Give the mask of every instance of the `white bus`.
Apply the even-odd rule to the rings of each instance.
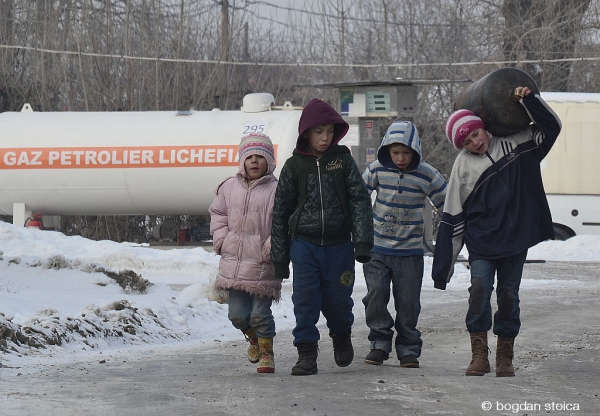
[[[557,239],[565,240],[575,235],[590,234],[600,235],[600,93],[566,93],[542,92],[541,95],[557,114],[562,122],[562,130],[554,146],[542,163],[542,176],[553,219]]]

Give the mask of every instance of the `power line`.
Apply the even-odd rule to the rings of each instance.
[[[527,60],[480,61],[461,62],[421,63],[405,63],[401,64],[397,63],[371,64],[356,64],[348,63],[344,64],[334,63],[304,63],[282,62],[278,63],[272,62],[244,62],[213,60],[203,60],[172,58],[145,57],[126,55],[86,52],[57,50],[34,47],[11,45],[0,45],[0,48],[7,49],[14,49],[30,51],[48,54],[52,54],[82,56],[139,61],[170,62],[175,63],[208,64],[220,65],[243,66],[297,67],[320,67],[324,68],[328,67],[371,68],[395,68],[399,69],[406,68],[433,67],[455,67],[464,66],[487,65],[528,64],[537,64],[567,62],[583,62],[600,61],[600,57],[588,57],[570,58]]]

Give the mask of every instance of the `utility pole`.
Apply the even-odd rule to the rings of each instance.
[[[230,49],[229,20],[229,0],[221,0],[221,56],[220,61],[230,61]],[[220,71],[221,75],[221,102],[227,103],[228,87],[228,65],[222,64]]]
[[[228,0],[220,0],[221,8],[221,61],[228,61],[230,53],[229,30],[229,4]]]
[[[340,37],[341,35],[340,44],[340,48],[342,71],[342,80],[346,80],[345,55],[345,16],[343,8],[341,11],[341,24]]]

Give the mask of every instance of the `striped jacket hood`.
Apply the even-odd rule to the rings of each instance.
[[[439,210],[444,206],[446,183],[442,175],[432,166],[421,160],[421,145],[417,131],[413,123],[406,121],[395,121],[387,130],[378,153],[378,159],[370,164],[362,175],[368,192],[376,192],[373,208],[374,238],[374,247],[372,251],[383,255],[400,256],[420,256],[424,254],[423,244],[424,226],[423,211],[426,206],[430,208],[427,198]],[[404,144],[414,150],[413,161],[406,171],[402,171],[392,162],[389,152],[389,146],[395,143]]]
[[[404,121],[396,120],[388,128],[380,145],[377,156],[380,163],[387,168],[398,170],[398,169],[391,159],[389,151],[389,146],[393,144],[402,144],[408,146],[416,153],[411,164],[407,170],[414,170],[419,164],[422,157],[421,142],[415,125],[409,121]]]

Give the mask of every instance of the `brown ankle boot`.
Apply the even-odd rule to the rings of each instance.
[[[262,338],[258,337],[258,342],[260,350],[260,362],[257,368],[257,373],[274,373],[275,369],[274,361],[273,346],[273,338]]]
[[[498,337],[497,345],[496,360],[496,377],[514,377],[515,375],[513,366],[512,362],[514,355],[514,338],[510,339],[502,338]]]
[[[489,350],[487,340],[487,332],[483,333],[471,333],[470,335],[472,355],[472,360],[465,373],[466,376],[482,376],[486,373],[490,373],[490,366],[488,358],[488,352]]]
[[[242,331],[246,339],[249,343],[247,353],[248,359],[251,363],[255,363],[259,362],[260,356],[259,346],[258,342],[258,338],[253,327],[245,331]]]

